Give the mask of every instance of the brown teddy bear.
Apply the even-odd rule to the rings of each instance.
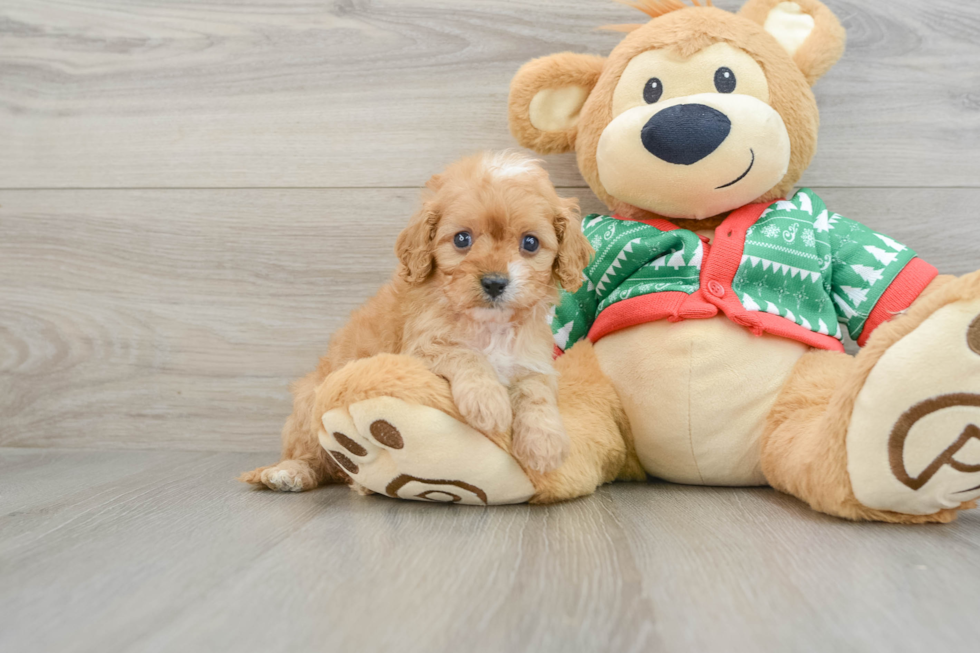
[[[645,0],[635,5],[651,17],[646,24],[619,27],[628,34],[607,58],[566,53],[531,61],[517,73],[509,97],[512,130],[520,144],[545,154],[576,150],[580,171],[611,214],[586,216],[582,229],[597,251],[576,294],[564,293],[551,322],[559,350],[560,406],[572,444],[570,457],[560,469],[543,475],[522,469],[503,451],[457,420],[447,384],[413,360],[392,355],[354,362],[320,387],[315,415],[322,415],[324,449],[338,451],[354,432],[359,443],[353,480],[368,489],[397,497],[472,503],[551,502],[589,494],[601,483],[653,476],[680,483],[714,485],[771,485],[826,513],[852,519],[898,522],[948,522],[980,495],[980,274],[945,278],[908,247],[834,212],[810,189],[790,193],[815,154],[819,114],[810,86],[834,65],[844,50],[844,32],[835,16],[817,0],[749,0],[737,14],[678,0]],[[844,330],[863,348],[856,358],[843,353]]]

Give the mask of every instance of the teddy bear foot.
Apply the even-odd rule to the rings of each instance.
[[[353,481],[355,488],[400,499],[475,505],[509,504],[527,502],[536,492],[531,482],[514,459],[480,433],[436,409],[388,397],[377,397],[342,408],[330,410],[321,417],[324,429],[319,435],[320,444]]]
[[[918,515],[930,515],[941,510],[959,508],[980,497],[980,299],[950,303],[933,314],[916,329],[889,348],[875,366],[857,398],[847,437],[848,470],[855,498],[868,508]]]

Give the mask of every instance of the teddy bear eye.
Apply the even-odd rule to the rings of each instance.
[[[732,70],[726,67],[721,67],[715,72],[714,84],[719,93],[733,93],[737,84],[736,78]]]
[[[647,82],[644,88],[644,100],[649,104],[653,104],[660,100],[663,94],[663,84],[659,78],[650,78]]]
[[[453,239],[453,243],[456,248],[461,250],[469,248],[472,243],[472,237],[470,233],[465,231],[463,231],[456,234]]]

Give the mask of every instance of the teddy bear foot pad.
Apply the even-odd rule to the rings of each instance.
[[[439,410],[389,397],[379,397],[326,412],[322,417],[324,429],[319,436],[321,445],[358,486],[389,497],[422,501],[482,505],[522,503],[531,498],[535,491],[530,481],[513,458],[477,431],[465,426]]]
[[[855,497],[864,505],[875,509],[922,515],[957,506],[980,497],[980,317],[980,299],[949,304],[932,315],[915,330],[890,348],[877,363],[857,398],[847,439],[848,469]]]

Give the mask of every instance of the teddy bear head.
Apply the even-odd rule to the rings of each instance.
[[[676,220],[701,220],[726,213],[744,205],[783,198],[799,180],[815,154],[819,121],[818,109],[810,87],[838,61],[844,50],[845,33],[835,15],[818,0],[750,0],[735,14],[693,0],[693,7],[679,0],[639,0],[634,6],[652,17],[647,24],[612,26],[628,34],[607,58],[566,52],[534,60],[523,66],[512,81],[509,104],[511,130],[521,145],[543,154],[576,151],[579,169],[594,192],[617,214],[633,218],[665,217]]]

